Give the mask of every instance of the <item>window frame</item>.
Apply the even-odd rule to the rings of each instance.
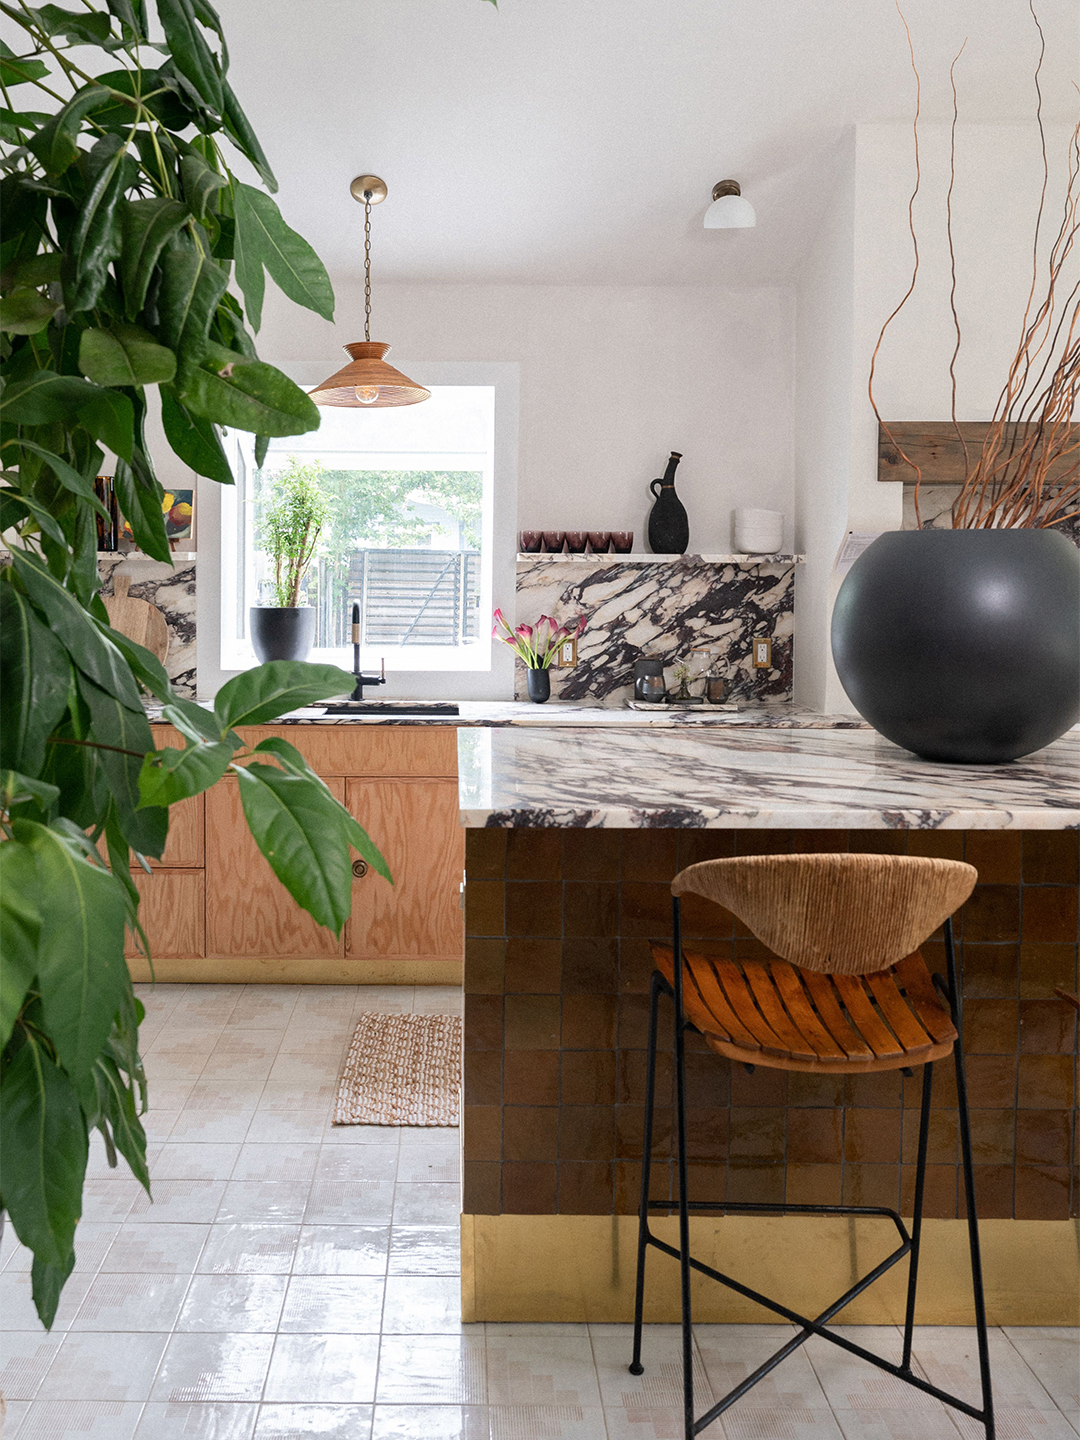
[[[491,386],[494,390],[495,422],[490,540],[492,606],[514,614],[518,466],[519,364],[512,362],[460,361],[425,362],[402,359],[399,366],[424,386]],[[228,679],[257,664],[253,651],[245,654],[229,631],[226,598],[230,607],[236,603],[236,493],[201,476],[197,482],[199,542],[197,600],[198,694],[210,697]],[[388,657],[388,686],[383,693],[399,698],[511,698],[513,691],[513,658],[507,648],[491,642],[489,617],[481,611],[478,644],[467,647],[467,663],[460,652],[453,652],[454,665],[438,664],[451,656],[433,653],[437,647],[423,647],[425,654],[409,656],[399,651]],[[307,390],[324,378],[328,362],[324,361],[275,361],[279,368]],[[321,650],[311,658],[352,668],[350,650]],[[364,650],[362,663],[368,670],[379,658],[373,651]]]

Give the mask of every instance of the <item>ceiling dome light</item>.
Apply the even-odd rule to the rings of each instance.
[[[712,192],[713,201],[706,211],[704,218],[704,229],[747,228],[756,226],[756,214],[751,204],[741,196],[741,188],[737,181],[728,179],[714,185]]]
[[[388,344],[370,341],[370,208],[387,197],[387,186],[378,176],[362,175],[351,181],[350,194],[365,207],[365,341],[347,344],[344,348],[350,357],[350,362],[309,393],[315,405],[348,407],[381,408],[411,405],[428,399],[432,393],[386,363],[384,357],[390,348]]]

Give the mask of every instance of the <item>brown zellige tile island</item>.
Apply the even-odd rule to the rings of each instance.
[[[672,877],[687,865],[713,858],[817,851],[961,858],[978,869],[978,883],[955,921],[963,970],[963,1030],[989,1314],[992,1323],[1076,1323],[1076,1012],[1054,992],[1077,989],[1078,732],[1018,764],[949,767],[923,761],[867,730],[650,731],[459,730],[459,805],[466,834],[463,1313],[468,1320],[630,1320],[644,1123],[646,1039],[653,940],[670,939]],[[880,1205],[911,1215],[919,1107],[919,1073],[803,1074],[723,1062],[692,1034],[686,1039],[689,1193],[701,1200]],[[694,1254],[802,1310],[833,1297],[887,1253],[881,1220],[712,1214],[690,1219]],[[941,1064],[930,1117],[919,1318],[926,1323],[967,1323],[971,1303],[952,1066]],[[734,916],[689,895],[682,908],[685,943],[738,961],[770,954]],[[661,1011],[651,1195],[666,1200],[675,1195],[670,1007]],[[903,1277],[889,1274],[845,1312],[855,1324],[903,1319]],[[695,1316],[703,1320],[760,1320],[759,1308],[718,1285],[695,1286]],[[678,1318],[678,1265],[656,1259],[647,1290],[646,1319]],[[940,931],[922,947],[930,969],[944,969]],[[653,1227],[675,1244],[674,1221],[658,1212]]]

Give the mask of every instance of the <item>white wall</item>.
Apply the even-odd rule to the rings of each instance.
[[[877,481],[877,429],[866,391],[870,360],[883,322],[909,285],[913,260],[906,211],[915,176],[911,126],[858,125],[839,159],[830,206],[796,282],[796,488],[801,540],[809,558],[797,597],[796,697],[824,709],[851,709],[838,684],[829,654],[828,623],[837,582],[829,573],[844,529],[873,532],[902,526],[902,485]],[[963,338],[957,369],[957,417],[962,420],[989,419],[1018,342],[1031,276],[1032,239],[1043,175],[1035,124],[958,126],[953,214],[958,310]],[[949,306],[950,269],[945,226],[945,203],[949,180],[949,126],[928,123],[920,128],[922,182],[914,213],[921,257],[917,289],[888,331],[879,356],[874,392],[885,420],[948,420],[951,402],[948,368],[955,337]],[[1046,132],[1052,176],[1042,234],[1048,240],[1059,218],[1069,131],[1052,125]]]
[[[854,331],[855,173],[855,133],[850,130],[837,155],[828,210],[796,280],[795,375],[795,472],[796,548],[808,557],[797,573],[794,661],[794,690],[796,702],[824,712],[850,708],[834,671],[829,650],[828,627],[835,590],[832,575],[833,560],[848,524],[852,434],[852,386]]]
[[[662,473],[670,449],[684,452],[677,483],[690,517],[692,550],[710,552],[731,550],[730,513],[740,503],[792,511],[790,294],[778,288],[731,291],[708,287],[504,286],[380,285],[375,271],[372,336],[392,343],[390,363],[416,362],[420,380],[423,360],[511,360],[521,364],[518,528],[634,529],[636,549],[644,549],[651,480]],[[362,289],[338,284],[336,324],[330,325],[276,296],[268,302],[258,342],[261,357],[274,362],[324,358],[327,376],[343,362],[339,345],[363,337]]]

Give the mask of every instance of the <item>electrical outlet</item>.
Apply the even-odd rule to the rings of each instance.
[[[752,665],[754,669],[762,668],[766,669],[771,668],[771,650],[772,644],[771,637],[755,638],[752,643]]]
[[[577,637],[572,637],[563,641],[558,647],[554,659],[555,668],[571,668],[577,665]]]

